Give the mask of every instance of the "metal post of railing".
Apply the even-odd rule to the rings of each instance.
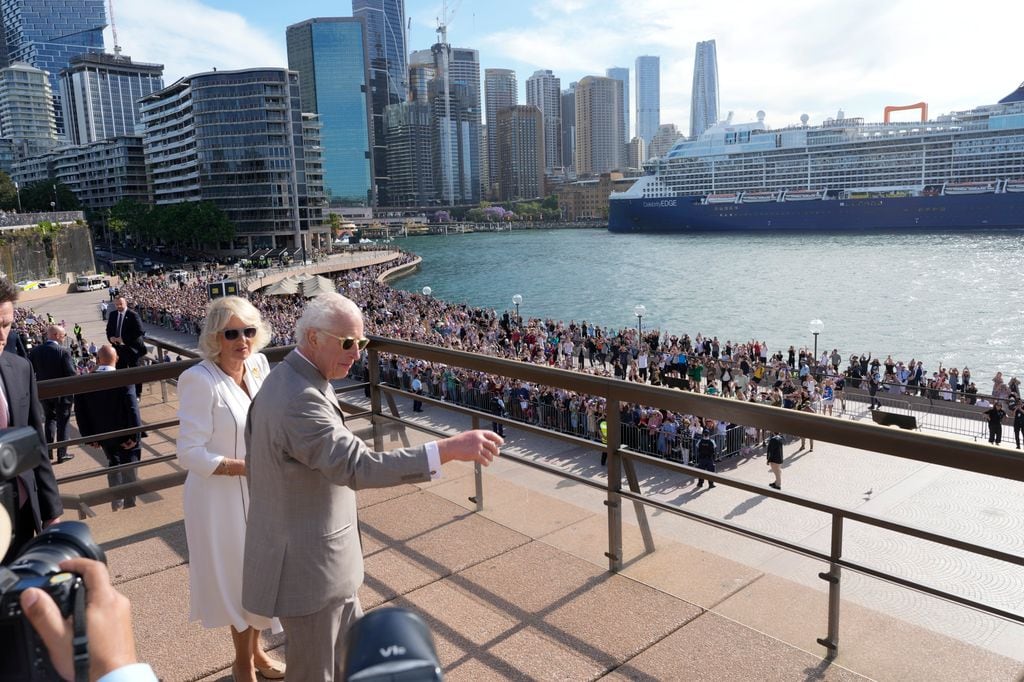
[[[161,394],[161,399],[163,403],[166,403],[168,398],[167,393],[167,385],[165,380],[160,380]]]
[[[482,469],[480,462],[474,462],[474,477],[475,491],[474,496],[470,498],[470,501],[475,503],[475,510],[479,512],[483,511],[484,501],[483,492]],[[480,429],[480,419],[478,415],[473,415],[472,420],[472,429]]]
[[[380,361],[379,352],[370,347],[368,351],[367,359],[370,388],[371,410],[371,424],[373,436],[374,450],[379,452],[383,450],[384,446],[382,430],[382,406],[381,391],[379,387],[380,379]]]
[[[841,585],[841,568],[836,562],[842,557],[843,527],[843,517],[835,512],[832,516],[832,532],[830,556],[831,561],[829,572],[819,573],[819,577],[829,583],[828,630],[826,639],[818,638],[817,642],[827,649],[826,659],[830,660],[835,658],[838,653]]]
[[[608,509],[608,550],[606,554],[609,560],[609,571],[618,572],[622,566],[622,535],[621,492],[621,434],[619,402],[609,397],[606,402],[606,416],[607,438],[606,448],[607,456],[607,498],[605,502]]]

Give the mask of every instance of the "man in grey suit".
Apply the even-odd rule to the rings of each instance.
[[[453,460],[490,464],[504,440],[491,431],[475,430],[417,447],[377,454],[349,431],[329,380],[344,378],[366,344],[361,311],[352,301],[336,293],[323,293],[310,303],[296,326],[297,347],[269,375],[250,406],[246,430],[248,484],[251,499],[245,542],[242,601],[246,609],[259,615],[279,617],[288,639],[288,679],[292,682],[340,681],[343,676],[344,642],[348,627],[363,613],[356,593],[364,577],[354,490],[426,481],[439,476],[441,464]]]

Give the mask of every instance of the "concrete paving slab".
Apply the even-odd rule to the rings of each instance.
[[[485,473],[483,478],[484,508],[481,515],[511,529],[535,539],[540,538],[592,515],[589,511],[550,496]],[[431,487],[431,492],[469,510],[475,510],[476,504],[468,499],[476,494],[475,477],[465,476]]]
[[[492,603],[523,623],[535,626],[539,631],[608,669],[617,665],[697,616],[701,612],[699,608],[622,576],[612,574],[541,542],[532,542],[451,576],[448,580]]]
[[[841,606],[840,651],[837,663],[868,677],[908,681],[959,680],[1017,680],[1024,672],[1020,662],[864,607],[844,599]],[[827,594],[772,575],[766,575],[717,606],[717,613],[807,651],[823,651],[815,640],[826,635],[827,627]]]
[[[722,682],[747,682],[754,679],[763,682],[789,682],[793,680],[821,680],[829,682],[854,682],[867,679],[837,665],[831,665],[810,654],[712,613],[705,613],[657,643],[601,679],[609,681],[618,680],[676,680]]]
[[[460,570],[528,542],[529,538],[476,515],[471,514],[457,505],[426,492],[419,492],[387,501],[365,509],[359,514],[363,535],[391,547],[442,575]]]

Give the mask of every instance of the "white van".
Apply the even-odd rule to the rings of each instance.
[[[105,289],[107,286],[102,275],[83,275],[76,278],[76,291],[81,292],[101,289]]]

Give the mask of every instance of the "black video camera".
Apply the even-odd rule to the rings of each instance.
[[[440,682],[444,679],[429,629],[422,619],[413,612],[400,608],[379,608],[367,614],[351,626],[347,638],[345,670],[345,681],[350,682],[421,681]]]
[[[51,665],[44,645],[29,622],[24,618],[19,601],[21,593],[32,587],[44,590],[54,599],[64,617],[72,616],[78,600],[79,612],[75,625],[84,633],[85,586],[80,576],[60,570],[59,563],[67,559],[84,557],[105,562],[105,555],[92,539],[87,526],[82,522],[70,521],[51,526],[27,543],[9,565],[0,567],[0,682],[47,681],[61,679]],[[36,430],[29,427],[19,427],[0,431],[0,514],[6,514],[13,520],[19,504],[14,493],[17,489],[14,480],[20,473],[34,469],[45,455]],[[77,653],[87,656],[87,643],[84,638],[75,643]]]

